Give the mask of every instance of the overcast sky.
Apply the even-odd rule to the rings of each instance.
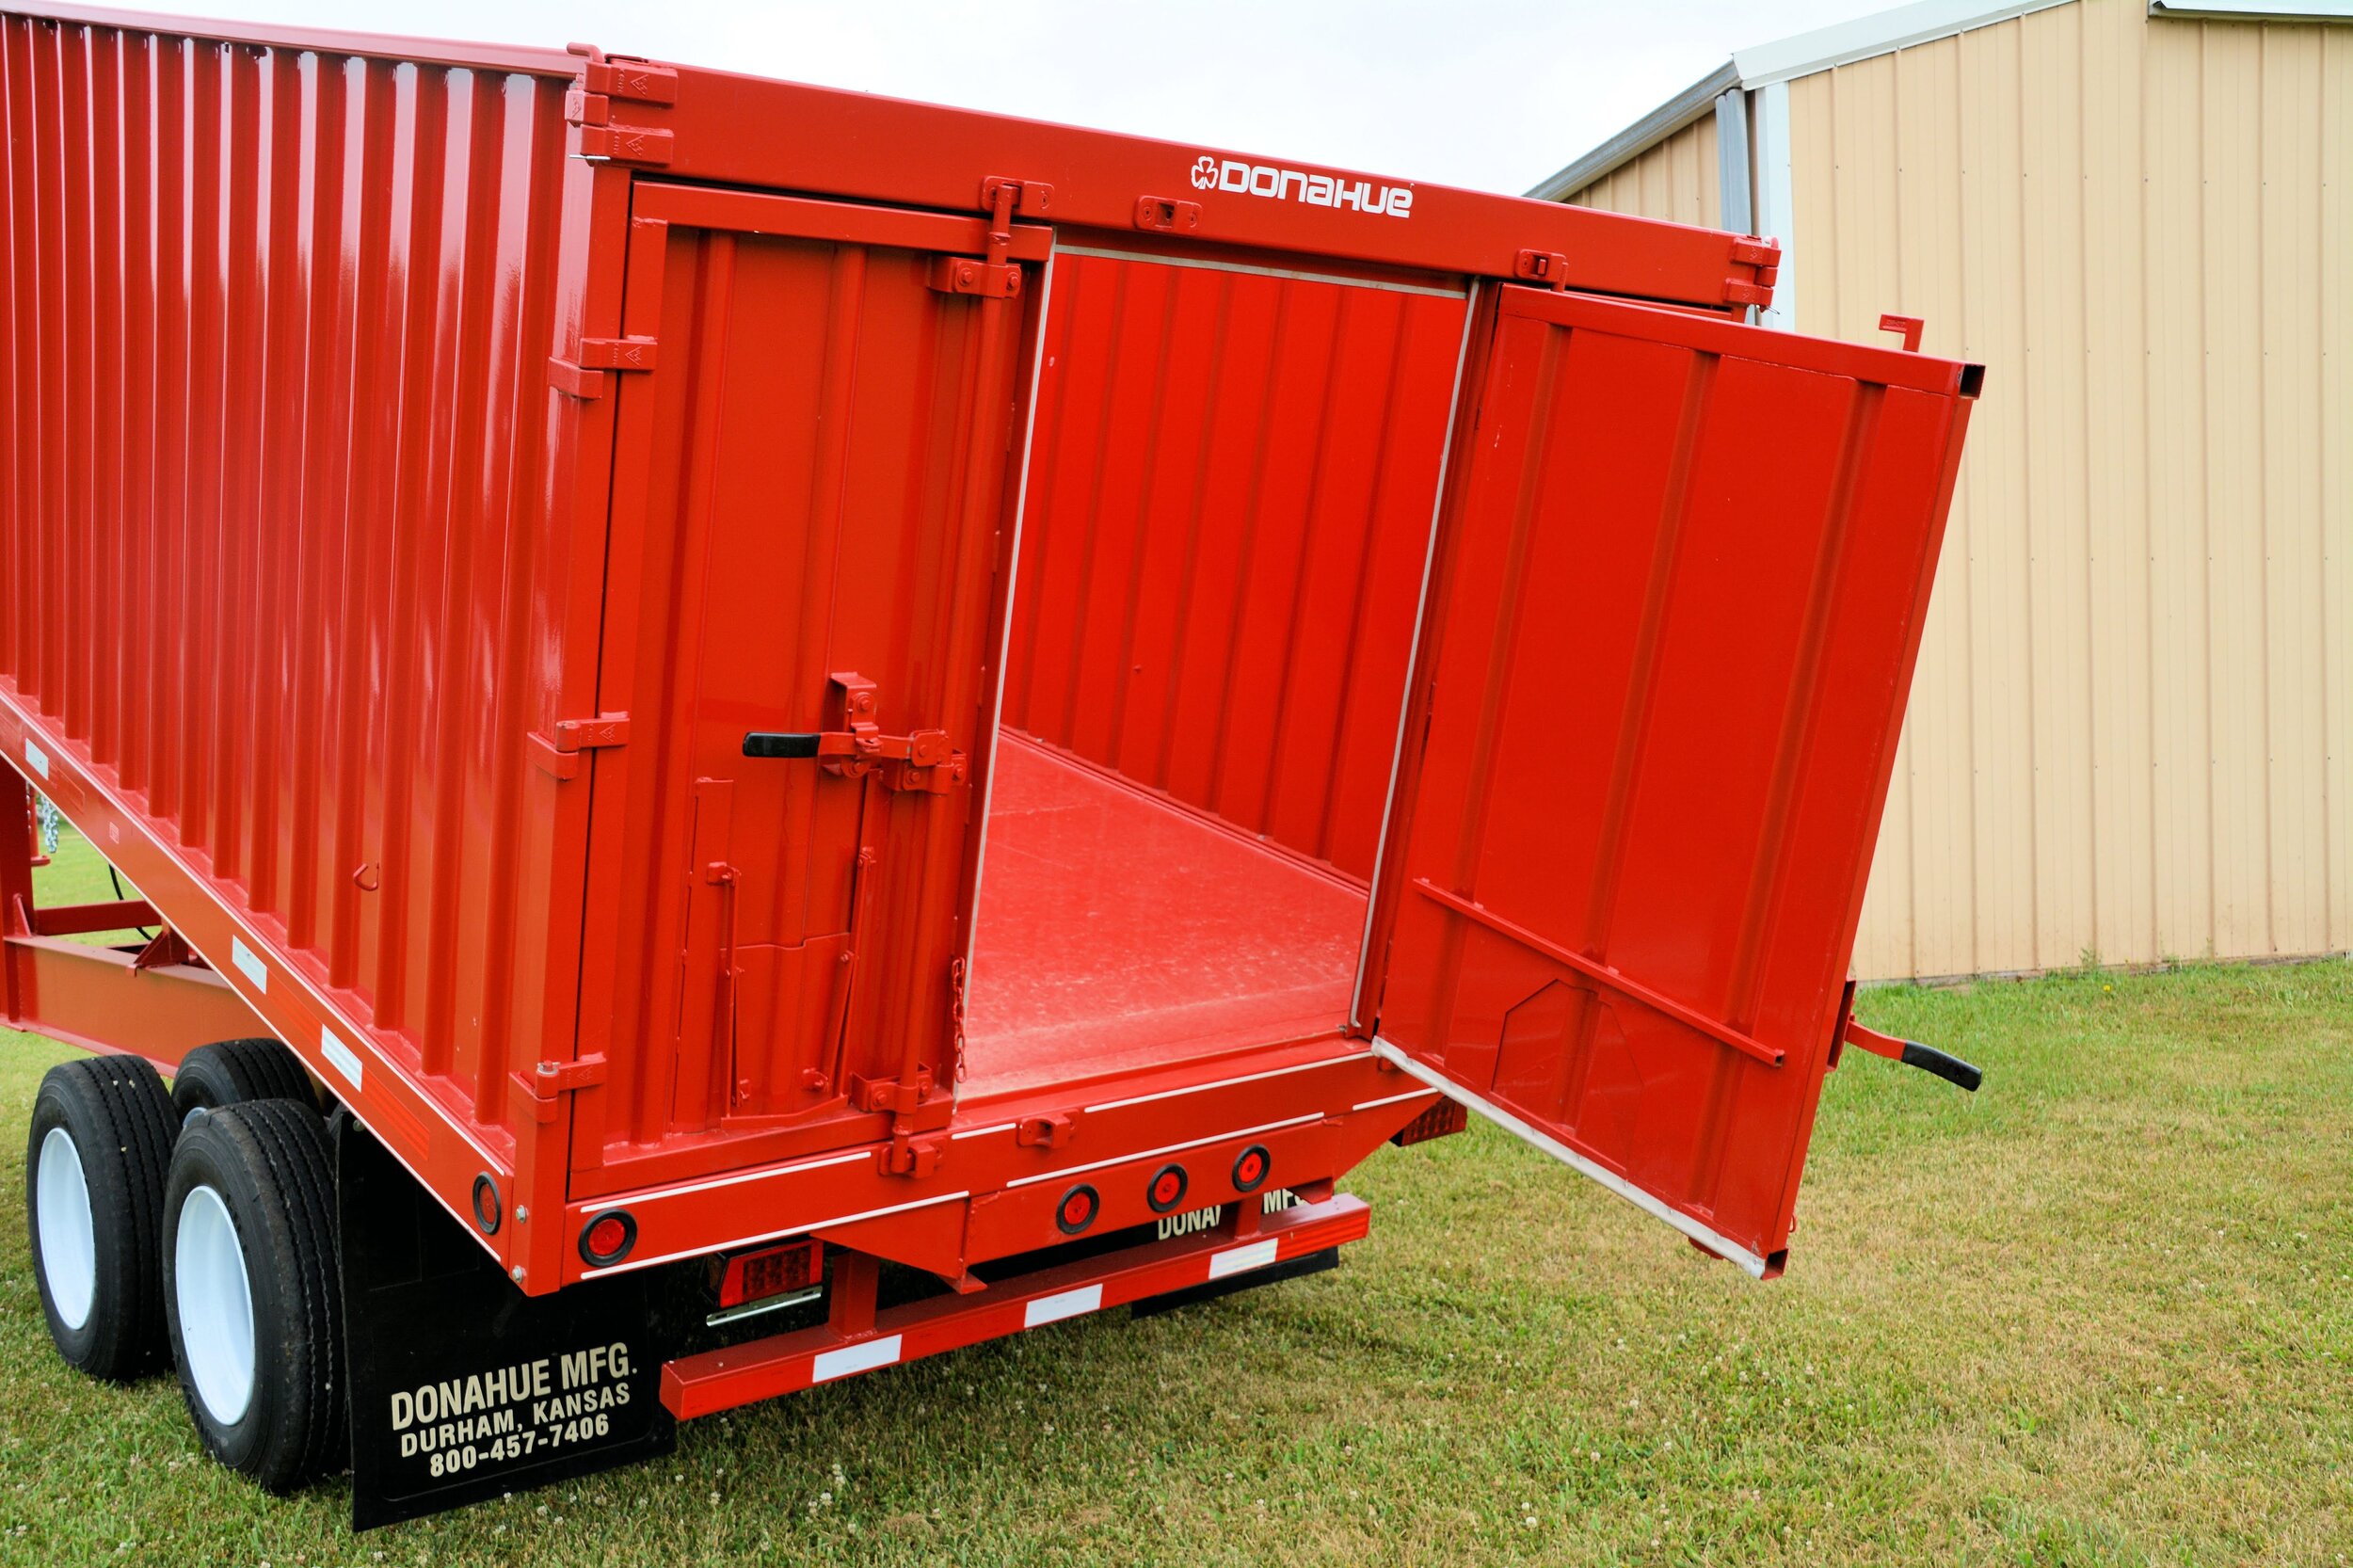
[[[868,0],[848,4],[711,4],[669,0],[148,0],[152,8],[518,43],[591,42],[615,53],[637,54],[1480,188],[1521,192],[1722,62],[1731,51],[1883,8],[1872,0]]]

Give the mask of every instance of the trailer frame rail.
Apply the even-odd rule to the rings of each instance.
[[[937,1296],[878,1312],[875,1307],[877,1261],[866,1254],[840,1254],[829,1290],[829,1320],[825,1324],[673,1360],[662,1370],[661,1401],[678,1418],[690,1419],[1153,1297],[1232,1279],[1361,1240],[1369,1233],[1369,1207],[1358,1197],[1339,1193],[1264,1215],[1257,1202],[1238,1202],[1214,1228],[1039,1270],[966,1292]]]

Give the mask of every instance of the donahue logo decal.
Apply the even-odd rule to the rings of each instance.
[[[1315,206],[1401,218],[1409,217],[1415,191],[1410,186],[1376,185],[1371,181],[1257,164],[1203,154],[1192,165],[1191,179],[1195,189],[1243,194],[1269,200],[1297,201]]]

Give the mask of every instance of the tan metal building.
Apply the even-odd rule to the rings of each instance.
[[[1987,364],[1856,951],[1864,978],[1935,977],[2178,958],[2304,956],[2353,948],[2353,1],[1931,0],[1735,55],[1725,67],[1530,193],[1578,203],[1778,236],[1785,251],[1771,325],[1870,341],[1882,311],[1926,318],[1925,349]]]

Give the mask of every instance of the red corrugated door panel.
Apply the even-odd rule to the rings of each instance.
[[[603,1192],[761,1157],[883,1137],[892,1121],[876,1098],[912,1067],[929,1080],[925,1103],[944,1122],[955,1076],[952,965],[965,946],[958,893],[977,765],[990,597],[1025,302],[935,289],[934,263],[985,237],[978,220],[641,183],[636,192],[625,318],[653,368],[612,374],[619,407],[600,711],[628,716],[625,744],[596,751],[581,1055],[605,1057],[605,1083],[576,1097],[575,1192]],[[935,790],[904,786],[894,768],[851,777],[817,759],[746,755],[746,734],[843,732],[853,718],[870,718],[886,738],[941,730],[958,763],[920,771]]]
[[[1758,1274],[1780,1267],[1975,382],[1964,366],[1591,298],[1505,289],[1463,483],[1447,523],[1420,664],[1429,671],[1427,723],[1390,826],[1381,883],[1393,925],[1377,993],[1382,1050]]]

